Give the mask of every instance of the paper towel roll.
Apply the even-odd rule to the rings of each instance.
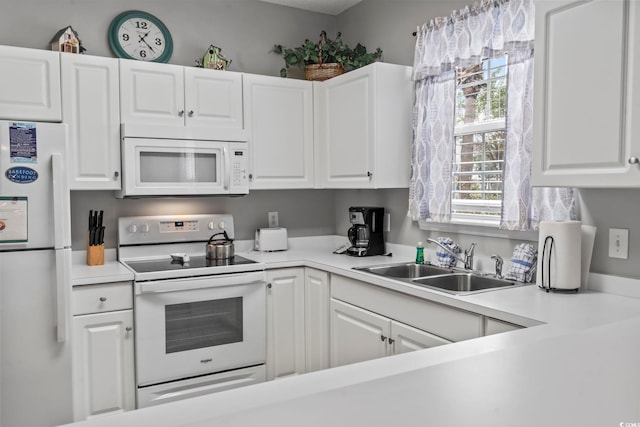
[[[579,289],[581,285],[581,238],[582,230],[580,221],[541,221],[539,228],[537,285],[547,289],[555,289],[568,290]]]

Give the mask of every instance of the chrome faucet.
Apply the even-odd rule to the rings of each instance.
[[[472,243],[469,249],[464,251],[464,257],[461,257],[456,253],[446,246],[442,244],[436,240],[430,238],[426,238],[427,242],[433,243],[441,248],[451,255],[458,261],[463,262],[465,270],[473,270],[473,260],[474,250],[477,243]]]
[[[490,258],[495,260],[495,269],[496,277],[498,278],[502,278],[502,276],[503,258],[497,254],[493,254]]]

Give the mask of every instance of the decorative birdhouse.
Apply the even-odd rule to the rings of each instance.
[[[232,60],[227,60],[221,53],[221,48],[212,45],[211,44],[203,56],[202,63],[202,67],[209,69],[226,70],[230,64]]]
[[[75,53],[83,53],[86,49],[82,45],[77,33],[70,25],[58,31],[50,41],[51,50],[55,51]]]

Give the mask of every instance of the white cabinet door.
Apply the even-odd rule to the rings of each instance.
[[[408,188],[410,175],[411,115],[413,92],[410,67],[384,63],[375,63],[314,85],[315,116],[318,142],[316,166],[320,168],[318,186],[329,188]]]
[[[120,59],[120,87],[121,121],[123,123],[154,125],[175,125],[184,126],[185,107],[184,102],[184,74],[182,66]]]
[[[59,53],[45,50],[31,49],[7,46],[0,46],[0,119],[60,122],[62,118]]]
[[[268,380],[293,375],[305,373],[305,357],[304,286],[304,270],[299,268],[267,270],[267,354],[266,363]]]
[[[574,1],[546,1],[536,3],[536,31],[534,143],[532,173],[532,184],[542,186],[616,187],[637,187],[640,183],[640,164],[629,164],[630,157],[640,157],[639,125],[633,117],[639,113],[632,109],[640,95],[637,83],[640,73],[640,45],[637,41],[639,6],[637,2],[596,0],[587,2]]]
[[[349,186],[359,188],[370,188],[374,186],[372,181],[375,159],[373,135],[374,131],[373,123],[375,119],[373,112],[375,100],[373,74],[360,69],[323,82],[321,87],[323,104],[322,106],[324,133],[322,152],[324,159],[324,186],[329,188],[344,186]]]
[[[74,334],[73,347],[74,404],[74,419],[77,421],[101,415],[121,412],[135,409],[134,344],[132,310],[119,311],[79,316],[74,316],[73,321]]]
[[[244,88],[244,112],[245,126],[250,135],[251,150],[250,155],[250,189],[305,188],[313,188],[314,184],[313,164],[314,160],[313,131],[313,84],[309,81],[245,74],[243,82]]]
[[[393,354],[399,354],[424,349],[446,344],[450,344],[452,342],[445,339],[405,324],[393,321],[391,323],[391,331],[389,343],[392,344],[393,349],[392,350]]]
[[[184,67],[185,108],[186,126],[213,126],[219,128],[243,129],[242,95],[242,74],[235,72],[205,69],[190,67]]]
[[[329,316],[329,301],[330,297],[329,292],[329,273],[311,268],[305,268],[305,313],[306,371],[310,372],[329,368],[329,329],[330,325]]]
[[[69,186],[71,190],[116,190],[121,188],[120,179],[120,125],[119,102],[119,81],[118,60],[110,58],[66,53],[61,53],[61,77],[63,113],[63,122],[67,123],[69,132],[68,145],[68,166]]]
[[[330,305],[331,309],[331,354],[330,363],[331,367],[341,366],[382,357],[390,355],[390,349],[387,343],[390,332],[391,321],[387,318],[368,311],[337,300],[331,299]]]

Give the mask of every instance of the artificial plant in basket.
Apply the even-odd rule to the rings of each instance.
[[[317,43],[306,39],[302,45],[295,48],[286,48],[281,45],[275,45],[272,51],[283,56],[286,66],[280,70],[281,76],[286,77],[289,68],[293,66],[304,67],[307,80],[323,80],[369,64],[382,58],[382,51],[379,47],[373,52],[367,52],[367,48],[359,43],[353,49],[342,41],[340,31],[334,39],[330,39],[323,30]]]

